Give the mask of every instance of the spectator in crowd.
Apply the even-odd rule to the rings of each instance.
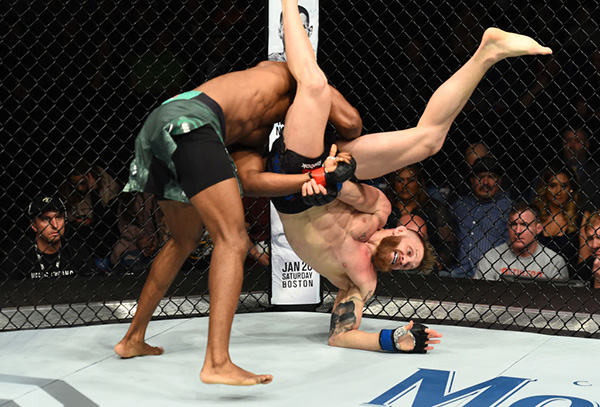
[[[401,216],[409,214],[417,215],[425,221],[431,244],[435,248],[438,259],[444,270],[449,270],[455,261],[455,256],[458,243],[454,230],[452,217],[445,205],[429,196],[425,188],[425,180],[419,164],[413,164],[388,175],[390,186],[387,192],[388,199],[392,202],[392,212],[388,218],[386,228],[395,228],[400,225],[398,221]]]
[[[6,277],[13,279],[38,279],[56,277],[67,277],[91,274],[93,270],[89,267],[90,253],[82,242],[74,238],[67,240],[65,236],[65,208],[60,198],[49,196],[39,196],[32,201],[26,211],[31,221],[30,227],[35,234],[34,239],[24,236],[12,249],[3,263],[2,270]]]
[[[465,161],[469,168],[473,169],[472,168],[475,162],[479,159],[490,155],[489,148],[482,142],[476,142],[468,145],[465,151],[464,157]]]
[[[594,251],[588,244],[587,239],[587,234],[584,226],[588,223],[589,218],[595,214],[598,210],[598,207],[590,207],[583,211],[581,225],[579,233],[580,233],[579,240],[579,253],[578,264],[592,256]]]
[[[456,199],[469,193],[470,187],[468,180],[464,176],[465,172],[470,174],[473,165],[476,160],[483,157],[491,155],[488,146],[482,142],[469,143],[464,152],[464,161],[456,167],[456,168],[450,175],[446,177],[448,183],[441,186],[431,185],[428,186],[428,192],[431,197],[443,203],[447,203],[456,201]]]
[[[67,180],[61,187],[61,194],[67,205],[67,218],[74,226],[70,233],[86,243],[89,247],[93,248],[93,255],[98,269],[102,271],[108,271],[111,266],[109,258],[113,247],[119,237],[118,220],[118,195],[121,189],[121,185],[101,167],[97,165],[90,165],[84,161],[79,161],[74,167]]]
[[[120,231],[120,237],[112,251],[110,259],[112,265],[123,274],[134,274],[142,271],[147,268],[164,240],[162,235],[163,231],[161,224],[163,215],[155,199],[151,194],[140,192],[123,192],[119,198],[118,221],[118,227]]]
[[[579,234],[579,229],[581,221],[581,215],[578,202],[579,190],[576,175],[570,167],[553,164],[542,171],[536,190],[536,194],[533,203],[539,210],[543,230],[538,239],[540,243],[562,255],[567,262],[570,274],[572,274],[579,261],[579,249],[580,245]]]
[[[566,164],[572,167],[578,178],[580,187],[579,196],[581,207],[600,205],[600,166],[595,158],[590,155],[590,142],[588,132],[582,128],[566,128],[562,134],[562,155]]]
[[[488,156],[477,159],[473,165],[470,177],[471,193],[457,200],[452,207],[455,217],[455,221],[459,243],[458,256],[458,265],[452,270],[452,275],[456,277],[474,277],[477,263],[486,251],[506,241],[507,218],[512,202],[501,189],[501,178],[503,170],[495,158]]]
[[[487,251],[477,264],[477,269],[474,279],[498,280],[502,277],[512,277],[522,279],[565,281],[570,278],[564,258],[552,250],[545,247],[537,241],[537,237],[543,228],[538,218],[539,214],[539,208],[524,202],[514,204],[509,213],[508,224],[508,241]]]
[[[428,233],[427,226],[425,220],[421,216],[414,214],[405,214],[398,218],[397,226],[405,226],[407,229],[412,230],[418,233],[425,239],[428,237]]]
[[[586,218],[582,229],[584,234],[585,244],[590,248],[592,255],[582,262],[578,264],[574,278],[585,281],[589,281],[592,288],[599,289],[600,287],[600,211],[596,211]]]
[[[249,251],[249,255],[247,264],[257,263],[263,266],[268,266],[270,262],[269,248],[270,242],[270,202],[268,198],[262,197],[244,197],[242,200],[245,211],[245,222],[249,237],[253,244]]]

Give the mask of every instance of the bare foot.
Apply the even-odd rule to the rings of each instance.
[[[154,347],[149,345],[144,342],[133,342],[122,339],[114,348],[115,353],[122,358],[130,358],[139,356],[156,355],[161,355],[165,350],[161,347]]]
[[[249,386],[259,384],[268,384],[273,380],[273,376],[268,374],[259,375],[251,373],[240,368],[231,362],[229,360],[224,366],[217,368],[216,367],[212,368],[205,365],[200,373],[200,379],[203,383],[210,384],[221,384],[243,386]]]
[[[552,49],[542,46],[536,41],[530,37],[514,33],[506,32],[497,28],[492,27],[487,29],[484,34],[481,43],[480,50],[495,63],[506,58],[524,55],[545,55],[552,54]]]

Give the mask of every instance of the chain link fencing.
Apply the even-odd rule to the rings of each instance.
[[[532,1],[345,1],[321,1],[318,62],[333,85],[360,111],[367,134],[415,126],[432,92],[456,71],[474,51],[486,27],[493,26],[530,35],[554,50],[553,56],[519,58],[497,64],[485,77],[453,126],[441,151],[418,165],[370,182],[387,193],[395,209],[387,225],[396,226],[412,213],[414,223],[422,219],[438,255],[439,267],[429,275],[406,273],[380,274],[379,287],[364,313],[376,317],[598,337],[600,290],[594,290],[593,267],[593,233],[581,227],[597,207],[600,176],[596,134],[600,112],[600,5],[596,2]],[[215,2],[189,1],[10,1],[2,3],[0,111],[2,134],[2,272],[0,276],[0,331],[123,321],[130,320],[151,262],[168,237],[168,230],[152,197],[119,192],[127,179],[136,134],[148,113],[164,100],[220,74],[253,66],[267,57],[267,3],[237,0]],[[62,196],[67,207],[66,234],[69,241],[81,240],[83,244],[72,249],[81,266],[52,275],[52,259],[45,266],[35,249],[35,224],[29,204],[40,196]],[[509,222],[510,206],[521,199],[536,204],[543,227],[538,240],[553,251],[542,260],[560,270],[551,277],[539,268],[523,269],[510,263],[491,280],[493,266],[511,251],[508,245],[484,268],[479,261],[494,247],[506,242],[512,231],[532,228],[521,212]],[[156,318],[206,315],[209,307],[208,278],[211,244],[207,235],[196,251],[190,256],[157,311]],[[247,261],[239,312],[269,309],[270,267],[250,256]],[[268,200],[245,201],[250,234],[263,252],[268,244]],[[330,310],[336,290],[325,280],[321,310]],[[495,157],[479,160],[474,173],[466,150],[476,143],[470,158]],[[487,199],[473,199],[478,184]]]

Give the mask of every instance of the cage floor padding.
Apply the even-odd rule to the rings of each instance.
[[[165,347],[164,355],[123,360],[116,356],[112,349],[126,331],[128,324],[18,331],[0,333],[0,406],[12,407],[95,406],[142,406],[146,407],[213,406],[287,406],[417,406],[520,407],[551,406],[598,407],[600,400],[600,340],[450,326],[432,326],[444,335],[442,343],[426,355],[380,353],[328,347],[329,314],[290,312],[286,313],[259,313],[235,315],[230,348],[233,361],[249,371],[274,374],[272,384],[249,387],[235,387],[203,384],[198,377],[203,362],[208,326],[208,318],[151,321],[147,334],[148,343]],[[397,327],[396,321],[363,319],[362,329],[370,331]]]

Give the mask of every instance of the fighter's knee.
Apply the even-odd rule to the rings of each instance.
[[[227,233],[220,236],[216,236],[213,238],[213,242],[216,248],[217,245],[221,246],[226,247],[233,253],[244,254],[244,256],[251,247],[251,242],[245,230],[238,233]]]
[[[299,85],[307,92],[314,96],[323,97],[330,97],[330,90],[327,79],[325,75],[321,69],[317,66],[308,66],[304,68],[304,73],[298,81]]]

